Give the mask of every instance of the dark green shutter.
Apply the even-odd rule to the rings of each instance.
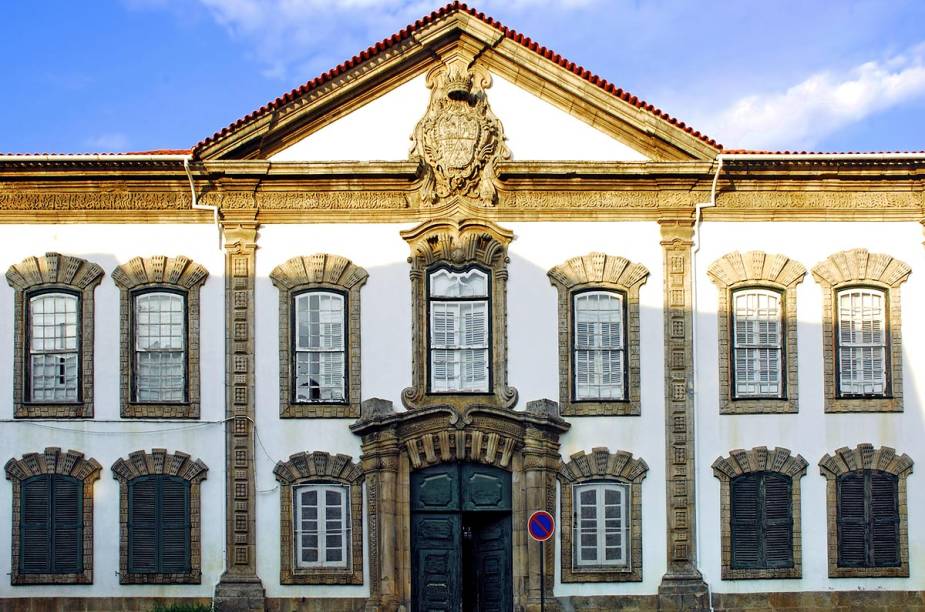
[[[41,475],[24,480],[21,487],[20,554],[20,572],[36,574],[50,573],[51,563],[51,481],[48,475]]]
[[[868,565],[867,558],[868,523],[866,512],[865,477],[863,472],[858,471],[842,475],[838,478],[837,513],[838,539],[838,565],[844,567],[864,567]]]
[[[53,551],[52,558],[52,573],[79,573],[82,569],[83,485],[81,481],[69,476],[52,476],[53,517],[52,530]]]
[[[756,473],[739,476],[731,481],[731,519],[732,567],[738,569],[759,567],[761,555],[759,527],[760,523],[759,492],[760,475]]]
[[[793,525],[791,495],[791,479],[783,475],[766,472],[763,476],[764,494],[764,539],[765,567],[770,568],[793,568],[792,533]]]
[[[872,551],[872,559],[874,567],[891,567],[900,565],[899,544],[898,480],[896,476],[879,470],[874,470],[869,473],[870,482],[869,487],[870,510],[869,514]]]
[[[159,571],[166,573],[184,573],[189,571],[189,540],[190,524],[189,499],[189,482],[176,478],[166,478],[161,481],[160,512],[160,556],[161,566]]]
[[[129,571],[140,573],[186,573],[190,567],[189,535],[190,531],[189,482],[174,476],[147,476],[134,479],[129,484]]]

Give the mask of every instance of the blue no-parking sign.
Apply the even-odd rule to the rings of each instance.
[[[551,514],[545,511],[535,511],[528,519],[528,530],[530,537],[539,542],[544,542],[550,539],[553,535],[555,531],[555,521]]]

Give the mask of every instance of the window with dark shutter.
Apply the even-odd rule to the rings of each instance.
[[[26,574],[71,574],[83,571],[83,485],[78,479],[69,476],[44,474],[23,480],[21,489],[22,503],[20,525],[20,572]]]
[[[899,540],[898,476],[878,470],[861,470],[838,476],[837,488],[838,566],[843,567],[895,567],[900,565]]]
[[[129,556],[128,571],[138,573],[184,573],[190,570],[190,514],[189,499],[190,485],[188,481],[176,477],[158,475],[137,478],[129,482],[128,552]]]
[[[792,547],[793,527],[791,495],[791,479],[785,475],[768,472],[756,472],[739,476],[733,479],[730,486],[732,567],[736,569],[772,569],[793,567],[793,551]]]

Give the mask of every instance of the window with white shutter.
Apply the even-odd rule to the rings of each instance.
[[[185,401],[187,395],[186,372],[186,300],[184,295],[174,292],[159,291],[140,293],[134,296],[134,320],[135,324],[134,347],[134,377],[133,381],[134,401],[165,403]]]
[[[346,401],[345,335],[346,331],[345,296],[339,293],[326,291],[309,291],[295,295],[293,342],[294,368],[294,401],[303,403],[318,402],[341,403]]]
[[[293,497],[294,509],[294,526],[296,566],[303,568],[317,567],[348,568],[350,561],[350,534],[351,528],[349,487],[332,484],[312,484],[295,488]]]
[[[887,363],[886,296],[883,291],[870,288],[849,288],[837,292],[837,352],[838,390],[840,396],[887,396]]]
[[[573,368],[575,400],[622,400],[626,399],[625,378],[626,369],[625,362],[624,296],[618,292],[589,291],[573,295]]]
[[[733,341],[733,390],[735,398],[779,398],[783,396],[783,340],[781,294],[763,289],[742,289],[732,293]]]
[[[430,273],[428,306],[429,314],[430,387],[432,392],[440,393],[453,392],[489,392],[489,277],[486,272],[473,268],[463,271],[455,271],[442,268]]]
[[[54,292],[35,295],[29,299],[29,355],[27,360],[29,371],[28,401],[54,403],[79,402],[79,367],[80,336],[78,322],[80,303],[78,296],[68,293]]]
[[[574,567],[628,566],[630,561],[629,543],[630,515],[629,485],[616,483],[597,482],[573,486],[574,511],[573,522]]]

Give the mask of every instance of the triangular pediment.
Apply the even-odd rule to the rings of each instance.
[[[430,92],[425,82],[427,75],[448,65],[475,66],[492,77],[484,92],[502,127],[513,160],[636,161],[712,160],[722,147],[657,109],[466,6],[455,4],[444,7],[332,70],[272,102],[197,145],[194,155],[206,160],[265,159],[276,161],[408,161],[414,127],[427,110]]]

